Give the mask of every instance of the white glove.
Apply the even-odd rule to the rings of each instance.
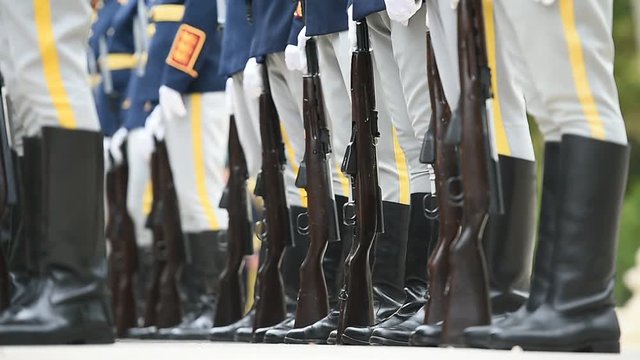
[[[149,134],[154,136],[158,141],[163,141],[165,134],[165,129],[164,124],[163,113],[159,105],[154,108],[154,109],[146,119],[144,128],[148,131]]]
[[[145,123],[145,127],[134,130],[130,133],[128,144],[128,148],[131,154],[136,156],[140,156],[148,163],[155,148],[155,145],[153,139],[154,136],[151,130],[147,128]]]
[[[122,164],[123,160],[122,145],[126,139],[129,131],[125,128],[119,128],[114,134],[111,139],[109,147],[109,151],[113,159],[114,165],[118,165]]]
[[[306,45],[307,41],[311,38],[306,35],[306,26],[304,26],[299,33],[297,37],[297,46],[300,53],[300,61],[303,66],[303,70],[302,68],[303,73],[307,73],[308,71],[307,62],[306,49]]]
[[[347,10],[348,18],[348,36],[350,47],[350,52],[352,52],[356,50],[357,46],[357,35],[356,24],[354,20],[353,19],[353,5],[349,6]]]
[[[532,1],[537,2],[547,6],[549,6],[555,3],[555,0],[534,0]]]
[[[187,115],[187,111],[181,94],[177,91],[169,87],[162,85],[159,90],[159,105],[162,110],[164,117],[169,120],[173,120],[185,117]]]
[[[306,74],[306,57],[305,53],[300,51],[298,46],[289,44],[285,49],[285,62],[289,70],[294,71],[300,71]]]
[[[245,66],[243,82],[244,90],[250,98],[258,98],[262,94],[263,90],[263,81],[261,71],[261,66],[263,65],[257,63],[255,58],[250,58]]]
[[[461,0],[451,0],[451,7],[453,10],[457,9],[458,5],[460,1]]]
[[[107,137],[103,137],[103,148],[104,164],[105,172],[107,172],[111,170],[111,161],[109,153],[110,151],[110,146],[111,138]]]
[[[422,4],[422,0],[385,0],[386,10],[388,15],[391,20],[399,22],[406,27],[410,18],[421,8]]]
[[[232,78],[228,78],[226,82],[225,89],[226,100],[229,113],[230,114],[234,114],[235,112],[235,100],[234,87],[234,83]]]

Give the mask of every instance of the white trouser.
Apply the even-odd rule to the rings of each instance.
[[[547,6],[528,0],[484,1],[484,7],[493,5],[493,9],[485,8],[485,12],[493,13],[497,54],[499,60],[497,65],[498,83],[501,76],[526,98],[526,109],[534,116],[546,141],[560,141],[562,134],[575,134],[625,144],[626,133],[619,107],[616,88],[612,73],[614,52],[611,33],[612,11],[612,1],[584,0],[575,8],[575,0],[563,0]],[[429,20],[439,65],[447,66],[457,59],[456,26],[456,13],[451,8],[448,0],[430,1]],[[524,137],[519,133],[510,135],[506,103],[502,101],[502,117],[513,156],[522,153],[518,147]],[[443,79],[449,101],[459,98],[459,86],[457,81],[458,70],[448,69],[448,79]],[[508,96],[508,88],[499,84],[500,97]],[[525,128],[521,125],[515,129]]]
[[[335,194],[349,197],[351,192],[349,180],[340,169],[351,134],[352,115],[351,104],[351,61],[350,44],[347,31],[316,37],[318,49],[321,82],[325,103],[326,113],[331,132],[333,167],[332,176]],[[384,201],[409,203],[409,179],[408,168],[405,157],[391,123],[391,118],[382,99],[377,99],[377,107],[379,118],[378,124],[381,135],[377,145],[378,177]],[[378,73],[374,69],[375,83],[379,83]]]
[[[147,216],[150,210],[151,193],[150,172],[150,165],[145,143],[148,141],[145,137],[149,136],[143,128],[136,128],[128,132],[127,149],[127,160],[129,168],[127,190],[127,209],[134,222],[137,244],[140,246],[150,246],[152,242],[151,231],[145,227]]]
[[[6,76],[15,114],[12,118],[16,140],[16,146],[21,148],[21,137],[39,135],[41,127],[49,126],[99,131],[99,124],[88,80],[86,50],[91,22],[91,10],[89,2],[85,0],[64,0],[50,1],[44,0],[22,1],[0,0],[0,42],[3,46],[0,54],[3,72]]]
[[[304,132],[302,116],[302,102],[303,98],[302,85],[302,73],[298,71],[292,71],[287,68],[284,57],[284,52],[268,54],[266,58],[271,93],[278,113],[282,135],[282,139],[285,145],[285,152],[287,163],[285,167],[284,174],[288,205],[307,207],[307,195],[305,190],[296,188],[295,181],[299,167],[304,155]]]
[[[370,38],[377,69],[380,74],[380,86],[381,94],[388,107],[398,139],[400,145],[406,155],[410,175],[411,193],[431,192],[428,166],[419,162],[423,139],[428,128],[431,114],[426,67],[426,28],[424,20],[426,11],[424,7],[410,20],[407,27],[397,22],[392,22],[385,11],[372,14],[367,17],[367,21],[370,31]]]
[[[249,177],[255,178],[259,171],[262,163],[261,154],[261,143],[259,123],[259,101],[248,96],[244,90],[243,81],[243,72],[238,72],[232,76],[234,93],[235,120],[238,131],[238,135],[246,159]]]
[[[227,229],[228,223],[227,211],[218,207],[226,183],[225,174],[229,126],[229,118],[224,92],[212,92],[208,93],[196,93],[183,96],[188,114],[183,118],[165,119],[166,133],[166,144],[179,203],[182,231],[188,233]]]

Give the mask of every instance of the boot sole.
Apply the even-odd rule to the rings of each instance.
[[[343,334],[342,337],[342,343],[346,345],[369,345],[369,341],[364,341],[350,337],[345,334]]]
[[[287,337],[285,337],[284,342],[284,343],[289,344],[296,344],[303,345],[307,344],[326,345],[327,343],[327,339],[299,339]]]
[[[84,329],[69,329],[48,333],[43,332],[39,333],[28,332],[0,334],[0,345],[53,345],[98,344],[113,344],[115,341],[115,335],[113,331],[110,327],[102,327],[104,328]]]
[[[376,336],[372,336],[369,341],[369,344],[372,345],[395,346],[409,346],[409,343],[381,337]]]

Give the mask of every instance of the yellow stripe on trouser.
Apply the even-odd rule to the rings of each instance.
[[[219,229],[219,223],[212,205],[209,198],[206,186],[206,169],[204,155],[202,120],[202,98],[201,94],[191,94],[191,114],[192,138],[194,157],[194,165],[197,191],[200,204],[204,210],[208,220],[210,228],[213,230]]]
[[[336,168],[338,176],[338,179],[342,188],[343,193],[345,197],[349,197],[350,191],[350,184],[348,179],[343,173],[341,169],[341,165],[340,164],[336,164]]]
[[[153,200],[153,189],[151,181],[147,181],[144,192],[143,197],[143,212],[146,216],[147,215],[151,212]]]
[[[287,154],[287,160],[289,164],[293,170],[295,175],[297,175],[299,170],[299,166],[295,161],[296,155],[295,150],[292,145],[290,141],[284,125],[280,125],[282,137],[285,147]],[[307,207],[307,195],[305,189],[299,189],[299,192],[301,200],[302,207]]]
[[[408,205],[410,202],[410,186],[409,173],[406,160],[405,154],[400,145],[397,134],[395,128],[392,128],[392,133],[393,139],[395,160],[398,173],[399,183],[399,203]]]
[[[598,111],[596,103],[588,79],[586,66],[583,53],[582,42],[576,26],[574,8],[574,0],[560,0],[559,3],[560,12],[566,40],[577,96],[582,106],[584,114],[591,129],[592,136],[597,139],[604,140],[605,134],[603,123]]]
[[[65,128],[75,128],[77,124],[76,120],[67,91],[64,86],[54,33],[52,18],[51,5],[51,1],[45,1],[33,0],[35,22],[39,49],[42,60],[45,80],[52,102],[57,114],[58,120],[61,126]]]
[[[497,152],[502,155],[511,155],[511,151],[506,133],[502,116],[501,106],[499,93],[497,63],[496,56],[497,56],[495,31],[494,10],[493,0],[483,0],[483,7],[487,53],[488,60],[491,71],[491,82],[493,95],[492,108],[496,139]]]

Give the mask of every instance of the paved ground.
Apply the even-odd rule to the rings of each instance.
[[[325,360],[347,359],[352,360],[403,360],[407,359],[418,360],[486,360],[519,359],[527,360],[594,359],[609,359],[640,360],[640,348],[623,349],[622,355],[543,353],[515,351],[493,351],[466,349],[438,349],[391,347],[347,346],[281,345],[181,342],[138,342],[130,341],[108,346],[1,347],[0,352],[0,360],[25,360],[29,359],[56,360],[122,360],[126,359],[147,360],[187,360],[192,359],[205,360]]]

